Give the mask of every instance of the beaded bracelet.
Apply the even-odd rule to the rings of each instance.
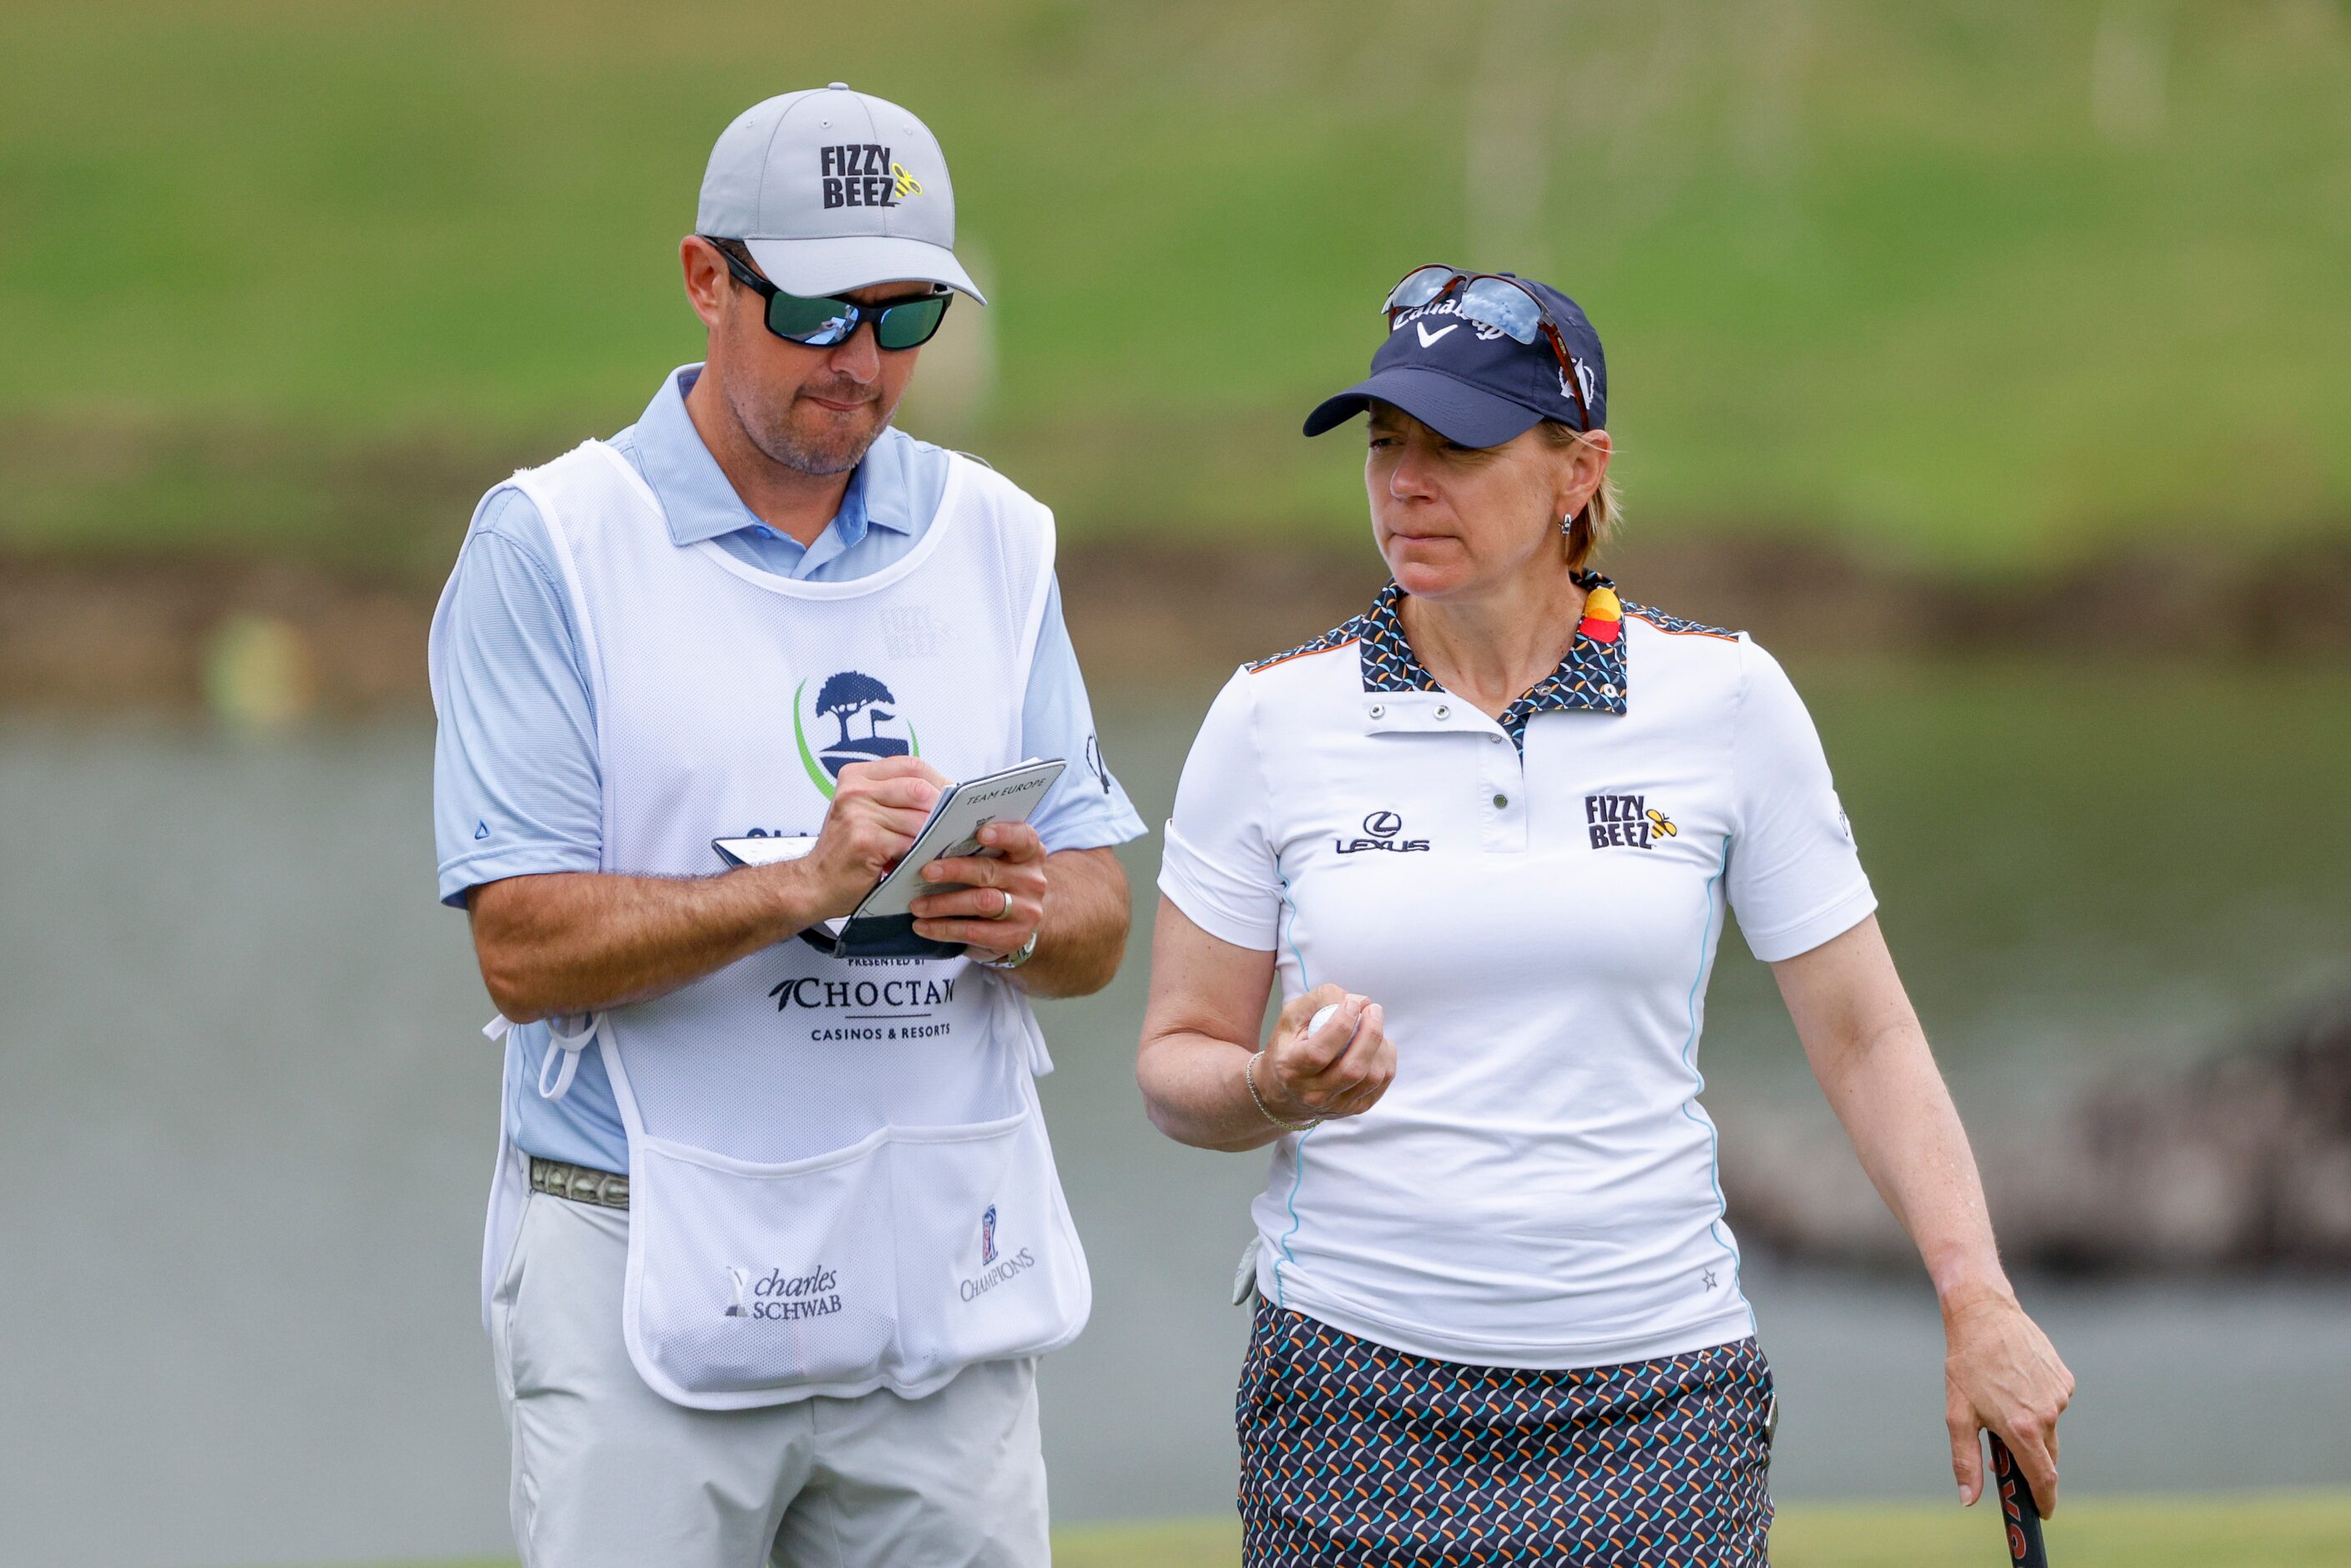
[[[1322,1124],[1322,1118],[1318,1116],[1308,1121],[1296,1123],[1285,1121],[1272,1113],[1262,1099],[1254,1080],[1254,1067],[1259,1056],[1252,1054],[1247,1061],[1244,1072],[1245,1083],[1253,1103],[1268,1123],[1286,1132],[1306,1132]]]

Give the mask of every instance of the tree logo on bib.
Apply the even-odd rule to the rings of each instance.
[[[921,756],[919,743],[911,720],[905,722],[905,737],[884,733],[883,727],[898,721],[895,695],[878,678],[856,670],[844,670],[829,676],[819,685],[812,708],[807,701],[808,682],[804,679],[793,693],[793,721],[799,754],[813,785],[828,800],[835,797],[840,772],[852,764],[901,756]],[[812,747],[808,731],[810,719],[815,721],[822,748]],[[836,731],[830,738],[822,733],[829,719]]]

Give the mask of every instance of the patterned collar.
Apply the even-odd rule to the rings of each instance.
[[[1628,684],[1624,618],[1634,616],[1663,633],[1700,635],[1736,642],[1743,634],[1619,600],[1611,579],[1594,571],[1577,571],[1572,580],[1587,591],[1583,616],[1570,647],[1557,667],[1506,709],[1499,721],[1523,756],[1525,727],[1537,714],[1556,711],[1591,711],[1618,716],[1625,715]],[[1356,645],[1364,692],[1433,692],[1444,689],[1414,653],[1397,612],[1405,592],[1392,580],[1366,611],[1309,643],[1246,666],[1256,673],[1302,656]]]
[[[1622,716],[1626,711],[1626,658],[1622,629],[1623,608],[1608,577],[1589,571],[1576,573],[1573,580],[1588,593],[1584,612],[1572,644],[1556,668],[1507,707],[1499,722],[1522,755],[1527,725],[1539,714],[1556,711],[1590,711]],[[1403,627],[1398,608],[1405,591],[1392,580],[1366,611],[1330,635],[1333,643],[1351,639],[1359,642],[1364,689],[1368,692],[1437,691],[1443,688],[1413,652]]]

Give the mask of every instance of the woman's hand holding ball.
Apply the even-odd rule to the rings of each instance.
[[[1302,1122],[1355,1116],[1377,1103],[1394,1079],[1396,1062],[1393,1043],[1384,1036],[1383,1009],[1364,998],[1327,984],[1289,1001],[1277,1020],[1272,1038],[1255,1066],[1255,1086],[1273,1116]]]

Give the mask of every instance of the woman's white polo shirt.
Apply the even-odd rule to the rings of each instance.
[[[1697,1058],[1707,981],[1729,908],[1758,958],[1791,958],[1851,928],[1876,908],[1811,719],[1778,664],[1746,637],[1628,605],[1620,622],[1588,619],[1559,669],[1498,721],[1436,685],[1403,637],[1393,584],[1369,612],[1301,650],[1238,671],[1216,700],[1188,758],[1167,833],[1160,889],[1204,931],[1240,946],[1275,952],[1284,998],[1329,982],[1383,1003],[1399,1059],[1396,1082],[1372,1112],[1280,1139],[1253,1214],[1260,1233],[1259,1287],[1273,1301],[1395,1349],[1458,1362],[1549,1368],[1616,1364],[1709,1346],[1754,1332],[1722,1203]]]

